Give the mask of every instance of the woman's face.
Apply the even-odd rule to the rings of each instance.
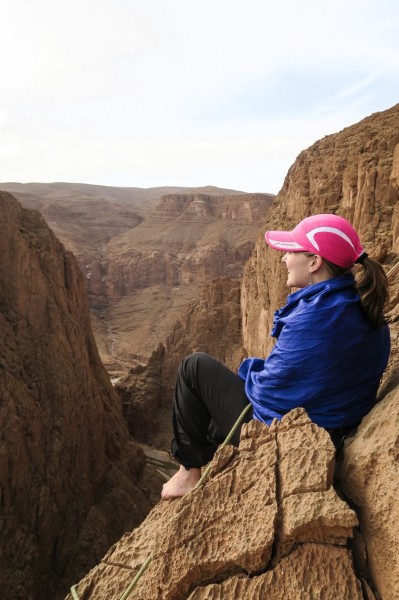
[[[288,271],[287,284],[288,287],[292,287],[301,288],[305,287],[311,283],[311,270],[310,268],[314,258],[314,255],[308,255],[303,252],[286,252],[282,258],[282,260],[286,265]]]

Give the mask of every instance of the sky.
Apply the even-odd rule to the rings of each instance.
[[[188,186],[216,186],[250,192],[278,193],[284,178],[299,153],[326,135],[335,133],[375,112],[386,110],[399,102],[399,3],[394,0],[195,0],[0,0],[0,181],[35,182],[63,181],[127,187]]]

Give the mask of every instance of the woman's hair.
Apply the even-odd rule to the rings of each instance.
[[[367,319],[374,328],[378,328],[382,324],[387,322],[384,312],[389,300],[389,283],[385,272],[380,263],[368,256],[361,257],[362,272],[356,278],[356,283],[355,288],[360,297],[362,309]],[[336,277],[352,271],[351,269],[343,268],[336,265],[325,259],[323,259],[331,274]]]

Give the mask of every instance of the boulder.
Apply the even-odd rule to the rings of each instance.
[[[183,498],[160,502],[139,527],[124,536],[77,586],[76,591],[81,600],[120,598],[148,557],[153,558],[134,589],[134,598],[138,600],[172,600],[216,598],[231,599],[276,598],[322,598],[326,600],[362,600],[361,584],[355,575],[350,551],[347,544],[358,521],[355,513],[336,493],[332,485],[335,449],[327,432],[313,424],[302,409],[296,409],[269,427],[254,420],[243,426],[239,448],[227,446],[218,450],[213,460],[210,474],[204,485],[196,488]]]

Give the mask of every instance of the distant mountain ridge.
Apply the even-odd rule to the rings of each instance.
[[[162,196],[166,194],[193,193],[222,194],[241,194],[246,192],[233,190],[226,188],[220,188],[210,185],[197,187],[175,186],[163,186],[144,188],[131,186],[127,187],[111,186],[84,183],[62,182],[45,183],[39,182],[19,183],[21,182],[4,182],[0,184],[0,189],[13,193],[17,198],[21,194],[35,195],[39,197],[43,197],[64,198],[73,193],[75,195],[89,195],[95,197],[101,196],[105,198],[127,203],[134,203],[139,204],[145,201],[157,200]]]

